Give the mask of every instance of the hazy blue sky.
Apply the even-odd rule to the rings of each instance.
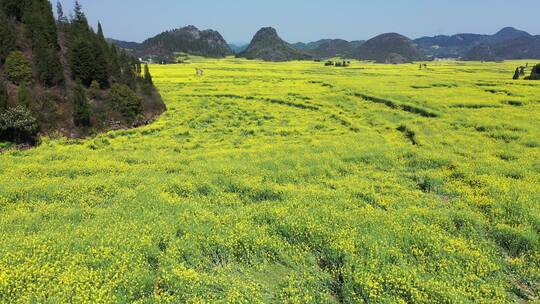
[[[538,18],[540,10],[540,0],[346,0],[216,0],[80,0],[90,21],[94,24],[99,19],[103,24],[107,36],[123,40],[140,41],[165,30],[192,24],[202,29],[210,28],[217,30],[230,42],[249,42],[256,31],[262,26],[272,26],[277,29],[281,37],[290,42],[317,40],[323,38],[341,38],[349,40],[367,39],[384,32],[398,32],[412,38],[428,35],[443,34],[452,34],[464,32],[493,33],[505,26],[512,26],[528,31],[533,34],[540,34],[540,23]],[[66,11],[71,9],[75,0],[62,0]]]

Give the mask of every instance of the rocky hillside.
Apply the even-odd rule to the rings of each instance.
[[[153,85],[149,69],[144,69],[136,59],[106,41],[100,23],[96,33],[89,25],[80,5],[77,2],[71,20],[65,17],[59,4],[58,9],[58,20],[54,19],[50,2],[46,0],[31,0],[27,1],[0,1],[0,86],[0,141],[7,141],[30,144],[38,142],[39,134],[58,132],[71,137],[78,137],[109,129],[129,127],[144,124],[166,109]]]
[[[223,57],[233,55],[233,52],[225,40],[218,31],[210,30],[205,30],[201,31],[196,27],[191,25],[185,27],[164,32],[146,40],[135,50],[135,54],[140,57],[153,56],[168,56],[175,52],[179,52],[208,57]]]
[[[360,60],[373,60],[380,63],[402,63],[416,61],[425,60],[425,56],[419,51],[414,43],[408,38],[396,33],[386,33],[373,38],[367,41],[355,50],[355,57]]]
[[[476,56],[483,56],[479,55],[492,47],[488,45],[500,44],[502,42],[508,42],[507,46],[513,42],[524,43],[517,38],[529,38],[532,36],[528,33],[511,27],[507,27],[492,35],[470,34],[458,34],[450,36],[442,35],[431,37],[422,37],[414,41],[425,55],[431,58],[460,58]],[[472,50],[480,45],[484,45],[480,49]],[[485,60],[491,55],[486,54]]]
[[[312,59],[312,56],[305,52],[294,47],[280,38],[274,28],[266,27],[258,31],[255,35],[247,49],[240,53],[238,56],[249,59],[259,59],[267,61],[271,61],[280,62],[294,60],[305,60]]]

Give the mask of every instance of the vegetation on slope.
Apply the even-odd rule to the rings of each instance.
[[[507,303],[538,300],[540,284],[540,124],[535,118],[540,115],[540,87],[530,82],[508,80],[508,74],[525,62],[491,63],[430,63],[427,70],[412,64],[393,66],[353,62],[349,68],[329,69],[313,62],[271,63],[233,59],[216,60],[192,58],[206,72],[204,77],[196,77],[190,65],[151,66],[153,79],[170,109],[153,124],[136,129],[115,131],[86,140],[48,139],[38,148],[26,151],[8,150],[0,156],[0,298],[6,302],[98,303],[117,302],[158,303]],[[438,116],[425,116],[402,104],[431,111]]]
[[[17,1],[5,0],[0,3],[0,22],[3,26],[0,30],[0,112],[3,118],[0,123],[0,141],[13,141],[19,143],[36,143],[38,132],[47,133],[60,130],[64,135],[77,137],[97,131],[113,128],[126,127],[144,123],[164,110],[164,105],[152,84],[142,78],[141,64],[135,59],[106,41],[100,23],[96,32],[90,27],[79,3],[76,4],[71,21],[65,17],[61,5],[58,3],[58,20],[54,20],[51,4],[46,0]],[[138,105],[135,119],[122,119],[125,115],[124,108],[112,109],[110,101],[109,90],[121,85],[132,93],[125,95]]]
[[[212,30],[205,30],[201,31],[196,27],[191,25],[185,27],[164,32],[146,40],[135,49],[134,53],[141,57],[154,56],[170,56],[176,52],[180,52],[207,57],[225,57],[233,54],[231,49],[219,32]]]

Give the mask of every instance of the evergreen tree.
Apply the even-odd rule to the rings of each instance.
[[[81,38],[77,38],[75,42],[74,41],[70,47],[70,62],[73,78],[82,82],[85,86],[89,86],[94,78],[94,56],[92,52],[92,47],[91,43]]]
[[[75,28],[75,31],[80,32],[85,31],[89,31],[89,28],[87,19],[82,9],[82,5],[77,1],[75,2],[74,13],[73,18],[71,22],[72,26]]]
[[[104,40],[105,40],[105,39],[101,23],[98,20],[98,26],[97,35],[99,39]]]
[[[0,3],[2,9],[8,17],[12,17],[16,19],[17,21],[21,21],[23,17],[25,8],[27,4],[27,1],[15,0],[3,0]]]
[[[63,80],[63,69],[60,61],[58,39],[56,25],[52,11],[52,7],[48,0],[33,0],[30,6],[24,16],[26,35],[32,40],[32,48],[34,55],[33,59],[35,70],[39,80],[45,85],[52,86],[61,84]]]
[[[0,11],[0,64],[4,62],[9,53],[15,49],[16,45],[16,34],[14,26],[12,22],[8,19],[4,13]]]
[[[108,54],[109,54],[109,74],[117,80],[120,79],[121,74],[119,62],[118,57],[118,51],[117,47],[113,44],[111,44],[110,47]]]
[[[25,82],[30,82],[32,79],[32,70],[30,64],[22,52],[18,51],[12,51],[8,56],[5,63],[4,68],[4,72],[6,79],[18,85]]]
[[[513,77],[514,80],[518,80],[520,76],[520,68],[518,68],[520,67],[516,68],[515,73]]]
[[[105,40],[98,36],[96,40],[93,45],[94,65],[93,64],[94,72],[94,80],[98,81],[102,87],[108,87],[109,82],[109,65],[107,53],[107,46]]]
[[[93,80],[97,80],[103,89],[109,86],[110,68],[112,63],[110,59],[108,46],[103,35],[103,30],[100,24],[98,26],[98,34],[95,34],[88,25],[87,20],[82,10],[82,6],[76,1],[74,16],[69,27],[68,43],[70,64],[73,78],[81,81],[87,88]]]
[[[136,66],[134,63],[135,59],[126,53],[125,50],[120,50],[120,54],[118,59],[120,68],[120,73],[119,82],[128,86],[133,89],[135,88],[136,84],[137,75],[136,74]]]
[[[74,107],[73,118],[74,122],[77,127],[86,127],[90,126],[90,109],[86,95],[83,87],[79,82],[74,89],[73,105]]]
[[[34,48],[33,46],[34,52],[33,60],[34,62],[34,68],[38,77],[39,81],[43,84],[48,86],[52,86],[60,84],[63,82],[63,69],[59,59],[57,51],[53,48],[48,47],[48,46],[42,37],[37,36],[35,39]]]
[[[57,15],[57,22],[61,25],[67,24],[68,23],[68,19],[67,18],[64,14],[63,7],[61,3],[59,2],[58,1],[56,5]]]
[[[148,64],[145,64],[144,71],[144,78],[145,82],[149,84],[153,84],[153,81],[152,77],[150,73]]]

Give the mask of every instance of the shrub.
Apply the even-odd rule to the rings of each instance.
[[[0,140],[10,141],[18,143],[27,143],[34,144],[37,140],[38,125],[35,118],[28,109],[22,106],[18,106],[13,108],[10,108],[0,114]]]
[[[538,64],[532,69],[530,77],[527,79],[534,80],[540,80],[540,64]]]
[[[23,53],[19,51],[14,51],[9,54],[6,60],[5,65],[5,69],[4,73],[6,78],[16,84],[19,85],[25,82],[30,82],[32,79],[32,70],[29,61],[25,57]]]
[[[109,100],[113,109],[119,112],[128,123],[133,123],[139,116],[143,114],[142,98],[140,97],[132,90],[126,85],[120,85],[116,84],[111,87],[109,98]]]

